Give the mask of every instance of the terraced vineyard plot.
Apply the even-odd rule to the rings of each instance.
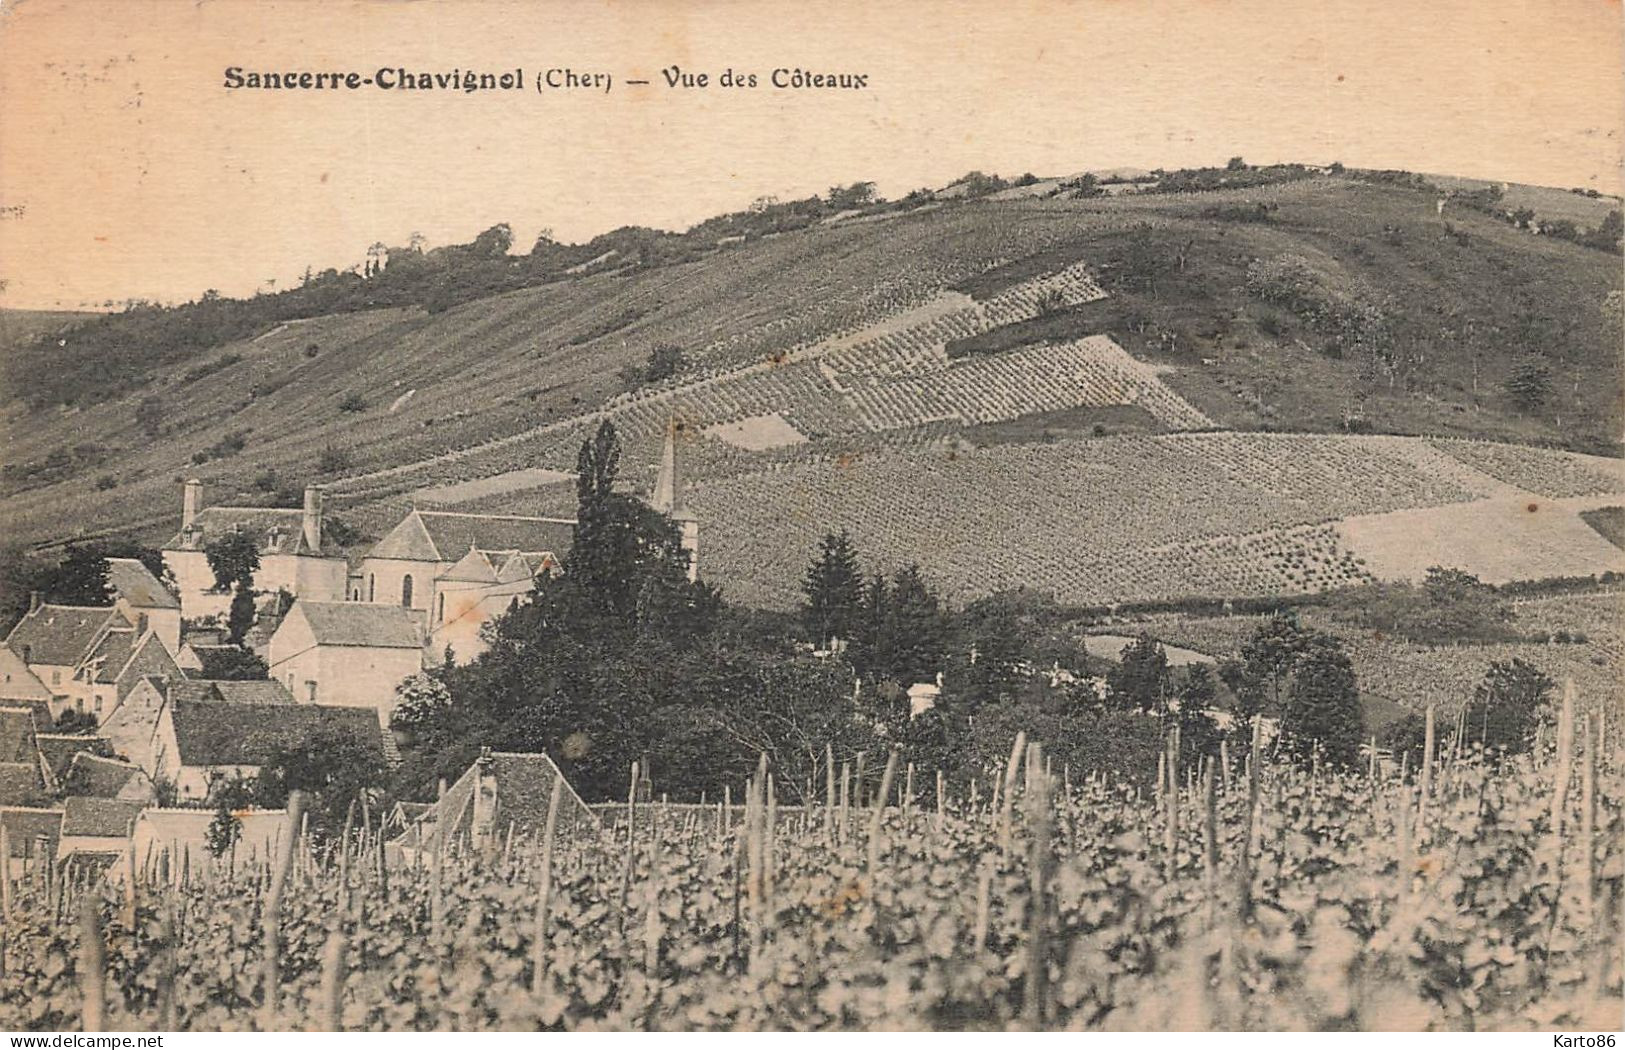
[[[1195,595],[1305,593],[1365,579],[1357,554],[1338,541],[1329,522],[1370,509],[1470,498],[1470,492],[1410,468],[1390,442],[1309,436],[1192,434],[1109,438],[1049,445],[1006,445],[971,451],[924,450],[912,456],[880,454],[846,463],[814,463],[699,485],[690,498],[706,529],[706,574],[740,598],[782,606],[794,600],[793,584],[764,586],[764,580],[795,581],[823,533],[848,527],[859,547],[877,560],[871,571],[914,561],[953,596],[960,599],[1019,584],[1052,590],[1063,601],[1089,604]]]
[[[1435,439],[1432,444],[1456,458],[1502,481],[1533,493],[1554,498],[1625,492],[1625,463],[1601,457],[1569,453],[1557,453],[1519,446],[1477,441]]]

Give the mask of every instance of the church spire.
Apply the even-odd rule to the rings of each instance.
[[[651,502],[653,509],[676,518],[686,516],[687,512],[679,469],[677,450],[677,424],[675,418],[668,418],[659,471]]]

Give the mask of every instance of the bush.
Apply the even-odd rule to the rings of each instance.
[[[323,450],[318,458],[317,467],[318,472],[322,474],[335,474],[345,472],[353,466],[353,459],[347,450],[334,445],[327,445]]]
[[[338,405],[339,411],[350,413],[358,413],[364,411],[366,407],[365,399],[357,392],[352,392],[345,395]]]

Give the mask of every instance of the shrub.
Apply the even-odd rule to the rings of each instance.
[[[328,445],[323,450],[318,458],[317,467],[318,472],[322,474],[336,474],[349,470],[353,464],[353,459],[347,450],[333,445]]]
[[[364,411],[366,407],[365,399],[357,392],[349,392],[338,404],[340,411],[351,413],[358,413]]]

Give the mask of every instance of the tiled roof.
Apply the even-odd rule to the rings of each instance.
[[[0,806],[26,806],[35,805],[44,800],[44,788],[38,757],[34,756],[29,762],[0,762]]]
[[[9,646],[0,645],[0,701],[27,700],[49,701],[52,695],[50,691]]]
[[[35,839],[42,837],[47,839],[47,848],[49,855],[54,856],[64,812],[61,808],[35,808],[0,804],[0,824],[5,827],[9,837],[10,851],[15,859],[33,854]]]
[[[128,661],[133,652],[136,639],[134,629],[116,628],[105,632],[86,655],[82,663],[95,682],[107,684],[114,682],[119,672]]]
[[[88,735],[40,734],[37,738],[38,753],[44,758],[51,775],[60,783],[67,774],[76,756],[82,753],[104,756],[111,756],[113,752],[108,741],[102,737]]]
[[[37,761],[38,751],[36,739],[37,729],[32,708],[0,706],[0,762],[13,763]]]
[[[575,522],[567,519],[414,510],[369,552],[368,557],[455,563],[471,550],[535,553],[551,552],[561,554],[569,550],[573,542]]]
[[[75,796],[65,799],[61,836],[104,837],[123,837],[146,804],[140,801]]]
[[[387,648],[420,648],[422,643],[417,620],[409,610],[398,606],[353,602],[315,602],[299,600],[288,616],[303,615],[318,645]]]
[[[183,532],[177,532],[163,546],[163,550],[197,550],[206,546],[210,538],[235,530],[243,531],[258,542],[260,553],[299,554],[316,554],[303,541],[303,509],[216,506],[201,509],[194,520],[195,531],[190,538]]]
[[[182,677],[182,672],[157,635],[149,631],[117,675],[117,697],[122,700],[142,678],[149,676],[164,679]]]
[[[179,602],[140,560],[132,558],[108,558],[109,582],[116,594],[134,607],[145,609],[180,609]]]
[[[24,616],[12,630],[6,640],[7,646],[32,666],[45,665],[76,666],[98,640],[102,631],[112,622],[128,624],[113,608],[69,606],[46,603]]]
[[[62,791],[67,794],[90,797],[115,798],[127,787],[132,779],[147,777],[139,766],[84,751],[74,756],[62,782]]]
[[[533,834],[543,827],[554,781],[563,777],[550,758],[544,753],[493,753],[471,766],[447,791],[445,796],[415,818],[431,830],[443,816],[449,821],[445,833],[449,837],[466,834],[472,822],[472,796],[482,760],[489,762],[489,772],[496,780],[496,807],[493,830],[504,836],[511,825],[518,834]],[[599,822],[566,780],[559,819],[560,830],[598,827]],[[408,828],[407,836],[416,834]]]
[[[268,680],[222,680],[209,683],[219,700],[230,703],[289,704],[294,702],[292,696],[281,682]]]
[[[490,558],[485,552],[471,549],[457,562],[438,577],[442,580],[452,582],[487,583],[496,582],[497,574]]]
[[[179,760],[185,766],[260,765],[280,749],[300,746],[316,735],[346,736],[382,754],[382,734],[377,715],[372,708],[298,704],[229,703],[214,701],[181,700],[170,703]]]

